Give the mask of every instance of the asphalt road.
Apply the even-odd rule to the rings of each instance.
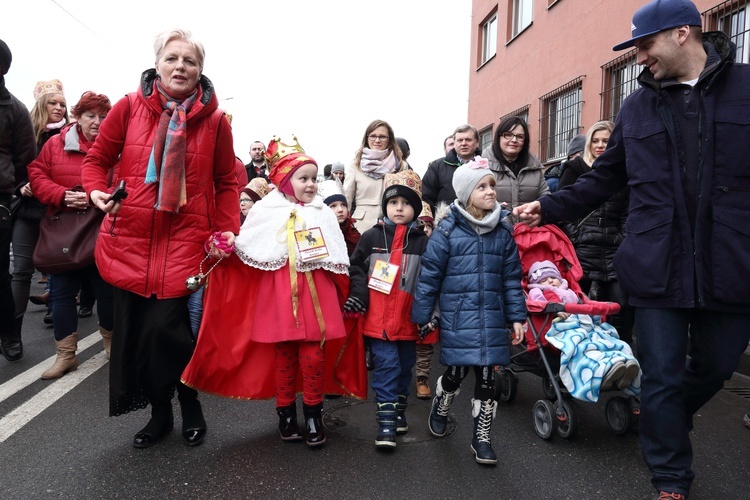
[[[452,498],[549,499],[647,499],[653,495],[635,431],[619,436],[612,433],[604,414],[606,400],[618,393],[607,393],[597,404],[571,402],[578,416],[578,433],[571,439],[540,440],[532,423],[532,407],[543,395],[540,378],[522,372],[517,397],[511,404],[501,403],[492,430],[493,446],[500,459],[496,468],[477,465],[470,450],[471,428],[470,399],[474,381],[469,375],[451,410],[451,435],[441,439],[432,438],[427,429],[429,402],[411,397],[407,414],[410,429],[392,452],[377,451],[373,444],[376,427],[373,402],[344,399],[327,400],[324,410],[329,442],[321,449],[310,449],[300,443],[284,443],[279,440],[273,401],[240,401],[202,395],[209,432],[202,446],[187,448],[180,435],[179,409],[175,400],[176,430],[156,446],[141,450],[131,447],[132,436],[149,418],[146,410],[114,418],[107,417],[108,367],[96,329],[96,317],[80,321],[80,369],[55,382],[37,379],[55,351],[51,328],[43,326],[43,307],[30,305],[24,329],[25,357],[13,365],[0,358],[0,498],[129,498],[189,499],[206,498],[387,498],[445,499]],[[739,374],[696,416],[693,437],[696,476],[691,499],[750,498],[750,431],[742,427],[741,418],[750,408],[750,379]],[[442,371],[435,356],[432,385]]]

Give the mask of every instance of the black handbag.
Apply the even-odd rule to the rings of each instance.
[[[94,253],[97,236],[105,213],[92,205],[83,210],[59,210],[51,214],[47,213],[41,220],[39,237],[33,255],[34,266],[41,272],[45,274],[58,274],[82,268],[94,264]]]

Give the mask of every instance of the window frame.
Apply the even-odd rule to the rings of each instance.
[[[481,45],[479,66],[482,66],[495,57],[497,53],[498,37],[498,13],[496,8],[481,24]],[[490,28],[494,23],[494,40],[490,39],[492,35]]]
[[[570,140],[582,131],[581,121],[583,101],[582,94],[583,79],[586,75],[581,75],[575,79],[540,97],[539,138],[540,161],[544,163],[556,161],[565,158]],[[560,103],[562,99],[563,107],[555,106],[555,110],[551,109],[552,103]]]
[[[508,16],[509,14],[508,24],[509,42],[514,39],[533,24],[533,14],[534,0],[509,0]],[[525,12],[528,12],[528,20],[527,24],[523,24],[523,17]],[[528,4],[527,9],[522,8],[526,4]],[[521,7],[519,17],[519,6]]]
[[[602,87],[600,95],[601,99],[601,119],[614,121],[625,99],[633,92],[639,88],[637,78],[643,69],[637,63],[637,50],[633,49],[602,66]]]

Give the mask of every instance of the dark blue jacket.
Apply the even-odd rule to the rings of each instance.
[[[499,223],[495,229],[480,236],[452,204],[450,212],[435,228],[422,258],[422,266],[412,309],[412,321],[419,324],[427,323],[432,317],[435,304],[439,302],[440,318],[440,362],[447,366],[489,366],[510,364],[508,324],[526,321],[525,301],[521,286],[522,270],[517,247],[512,235],[512,227],[508,222]],[[507,211],[501,217],[508,215]]]
[[[630,303],[636,307],[697,308],[744,313],[750,313],[750,210],[750,66],[733,62],[734,46],[722,32],[704,33],[704,42],[709,58],[697,85],[701,105],[699,115],[701,135],[697,199],[687,199],[684,194],[678,120],[674,105],[664,89],[646,67],[638,78],[641,88],[626,99],[617,117],[616,125],[605,152],[596,160],[591,171],[581,176],[576,183],[541,199],[543,223],[581,218],[626,186],[630,187],[629,213],[624,239],[615,256],[616,271],[622,288],[630,294]],[[689,203],[697,209],[693,236],[687,209]]]

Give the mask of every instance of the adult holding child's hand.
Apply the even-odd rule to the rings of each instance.
[[[110,369],[110,415],[116,416],[151,405],[151,420],[134,436],[133,445],[138,448],[150,447],[173,429],[172,398],[176,389],[182,412],[182,436],[190,447],[201,443],[207,430],[197,391],[180,383],[180,375],[194,352],[188,308],[187,278],[200,273],[207,251],[215,258],[227,256],[239,227],[234,153],[231,127],[219,106],[213,83],[202,74],[205,52],[202,44],[192,39],[189,31],[175,30],[162,33],[155,39],[155,67],[143,72],[138,91],[127,96],[114,105],[97,141],[83,163],[83,184],[92,203],[107,213],[97,241],[96,260],[103,278],[115,287],[115,307]],[[107,179],[112,175],[116,184],[125,180],[129,197],[124,201],[113,201]]]
[[[521,222],[525,223],[531,227],[535,227],[541,224],[541,204],[537,201],[533,202],[521,205],[513,209],[513,216],[517,218]]]

